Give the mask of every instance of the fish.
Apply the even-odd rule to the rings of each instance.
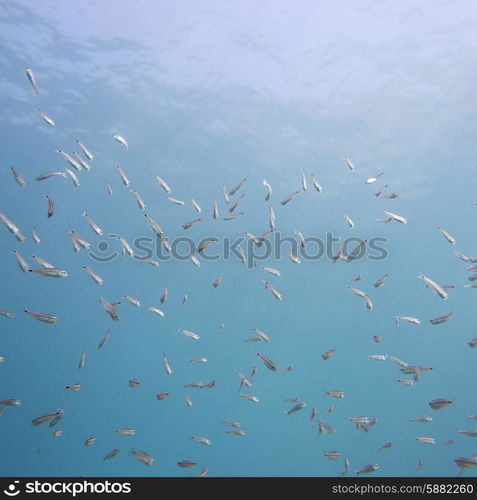
[[[428,404],[432,408],[430,409],[436,410],[440,409],[445,408],[453,404],[453,401],[445,399],[439,398],[431,400]]]
[[[456,244],[456,240],[447,232],[441,227],[438,227],[439,232],[441,233],[450,244],[454,245]]]
[[[153,219],[145,213],[144,215],[148,224],[156,235],[160,237],[162,242],[162,238],[166,235],[165,234],[161,226]]]
[[[101,286],[102,285],[104,280],[93,270],[89,267],[85,265],[82,266],[82,267],[90,277],[91,279]]]
[[[65,270],[54,268],[50,268],[42,267],[38,269],[29,269],[29,272],[35,273],[40,276],[49,277],[68,277],[68,272]]]
[[[407,219],[406,218],[388,211],[383,210],[382,213],[383,213],[388,216],[389,219],[394,220],[400,223],[405,224],[407,223]]]
[[[230,430],[225,430],[226,434],[229,434],[238,436],[242,436],[246,435],[246,431],[242,429],[232,429]]]
[[[213,218],[216,220],[218,220],[219,216],[218,205],[216,200],[214,201],[213,210]]]
[[[0,315],[5,317],[11,319],[15,316],[14,315],[12,312],[2,309],[0,309]]]
[[[53,172],[47,172],[39,175],[34,178],[35,181],[41,181],[54,177],[61,177],[66,178],[66,176],[65,172],[55,171],[51,171]]]
[[[171,189],[167,183],[157,174],[156,173],[155,178],[160,185],[166,193],[171,193]]]
[[[274,211],[272,207],[269,207],[269,218],[268,216],[270,229],[271,231],[275,231],[276,225],[275,227],[275,222],[276,220]]]
[[[111,184],[107,180],[105,181],[106,185],[108,194],[111,195],[113,194],[113,192]]]
[[[204,437],[196,436],[191,436],[191,439],[201,444],[209,446],[211,445],[211,443],[210,439]]]
[[[244,195],[241,195],[236,201],[229,209],[229,213],[233,213],[240,203],[241,201],[244,197]]]
[[[306,177],[303,169],[301,167],[300,169],[302,181],[302,188],[305,193],[307,190],[307,186]]]
[[[188,296],[189,295],[185,294],[182,299],[179,305],[179,307],[181,307],[185,304],[188,299]]]
[[[121,449],[116,448],[112,450],[103,458],[103,462],[106,460],[113,458],[119,454],[120,450]]]
[[[127,295],[123,295],[123,298],[129,302],[133,305],[140,308],[141,304],[140,300],[131,296]]]
[[[448,300],[448,295],[442,287],[432,280],[421,273],[420,272],[417,276],[417,277],[423,280],[427,286],[428,286],[440,297],[444,300]]]
[[[196,382],[192,382],[187,384],[186,383],[184,387],[189,388],[202,388],[204,387],[204,383],[201,381],[194,381]]]
[[[185,399],[186,406],[188,407],[192,407],[193,405],[192,401],[190,397],[186,395],[184,399]]]
[[[379,343],[382,342],[383,338],[383,337],[378,335],[374,335],[373,338],[373,339],[375,343]]]
[[[35,108],[36,111],[40,117],[42,119],[48,124],[51,126],[54,126],[55,124],[54,120],[52,119],[48,116],[38,107]]]
[[[119,319],[119,314],[117,310],[113,304],[107,301],[100,297],[99,301],[105,310],[109,315],[113,321],[118,321]]]
[[[30,311],[25,309],[24,312],[25,313],[32,318],[42,322],[50,324],[54,324],[58,323],[59,319],[59,318],[53,315],[37,312]]]
[[[26,183],[22,176],[16,171],[14,167],[10,167],[10,170],[15,180],[21,187],[25,187],[26,185]]]
[[[207,477],[208,475],[208,467],[206,466],[204,467],[203,467],[199,474],[195,477],[201,477],[199,478]]]
[[[313,173],[312,172],[311,177],[312,183],[316,190],[316,191],[321,192],[323,191],[322,187],[318,182]]]
[[[123,435],[128,436],[135,435],[135,429],[131,428],[119,428],[114,430],[114,432],[119,435]]]
[[[412,317],[408,316],[395,316],[395,320],[397,327],[398,325],[399,327],[400,321],[404,321],[415,324],[419,324],[421,323],[419,319],[417,318]]]
[[[353,163],[351,161],[348,156],[345,155],[343,158],[346,164],[351,171],[355,171],[355,167]]]
[[[127,151],[128,149],[128,143],[125,138],[122,137],[122,136],[115,134],[117,135],[113,135],[113,138],[118,142],[124,146]]]
[[[300,240],[300,246],[303,248],[305,248],[306,244],[306,241],[302,233],[299,231],[295,229],[294,232],[299,238]]]
[[[379,465],[377,464],[370,464],[354,472],[357,474],[365,474],[374,472],[379,469]]]
[[[232,220],[237,218],[243,216],[245,212],[240,212],[238,213],[222,217],[223,220],[226,221]]]
[[[232,196],[240,189],[245,182],[246,182],[247,178],[243,178],[242,180],[229,191],[229,195]]]
[[[258,403],[259,402],[259,398],[256,396],[251,395],[247,394],[239,394],[240,397],[244,399],[246,399],[252,402]]]
[[[182,468],[186,468],[193,467],[197,465],[197,462],[188,460],[183,460],[179,462],[178,461],[177,465]]]
[[[27,68],[25,71],[27,77],[30,83],[30,84],[37,95],[41,95],[40,94],[33,71],[31,68]]]
[[[375,194],[376,197],[379,197],[385,189],[389,187],[388,185],[384,185],[383,187],[378,190]]]
[[[91,170],[91,166],[77,153],[74,150],[72,153],[75,158],[84,170],[89,171]]]
[[[468,468],[477,466],[477,458],[475,457],[471,459],[463,457],[459,457],[455,459],[454,460],[454,461],[459,468],[459,476],[463,474],[464,470]]]
[[[370,310],[374,309],[373,308],[373,305],[371,300],[369,296],[367,295],[364,296],[364,301],[367,309]]]
[[[388,275],[389,274],[384,274],[384,275],[374,282],[373,285],[376,288],[383,285],[385,280],[387,279]]]
[[[168,392],[157,393],[156,398],[159,402],[160,401],[167,398],[170,395],[169,392]]]
[[[269,273],[276,276],[281,276],[281,272],[273,268],[265,266],[260,266],[260,269]]]
[[[194,199],[195,198],[190,198],[192,204],[196,211],[200,214],[202,211],[201,207],[198,204]]]
[[[348,261],[346,262],[350,262],[360,256],[364,255],[363,251],[367,243],[366,239],[360,242],[347,256],[343,257],[341,257],[342,259]]]
[[[208,359],[206,358],[194,358],[189,360],[189,363],[207,363],[208,361]]]
[[[346,222],[350,228],[354,228],[355,227],[354,223],[349,216],[345,213],[344,212],[343,216]]]
[[[433,421],[433,417],[431,416],[424,416],[422,417],[415,417],[410,419],[410,422],[424,423],[428,423]]]
[[[222,281],[222,277],[220,276],[218,276],[214,281],[212,284],[214,288],[216,288],[221,285]]]
[[[433,325],[437,325],[448,321],[452,317],[452,313],[449,313],[449,314],[431,319],[430,322]]]
[[[185,205],[185,202],[172,197],[168,197],[167,199],[172,203],[183,206]]]
[[[341,474],[339,475],[346,475],[348,473],[349,469],[349,460],[350,459],[346,458],[344,460],[344,471],[339,473]]]
[[[77,139],[75,141],[78,145],[85,156],[88,160],[92,161],[94,158],[93,154],[90,151],[84,144]]]
[[[163,292],[160,299],[160,303],[163,304],[164,304],[167,299],[168,295],[168,287],[166,282],[165,288],[164,286]]]
[[[261,184],[267,188],[267,193],[265,197],[265,201],[269,201],[272,195],[272,188],[270,184],[265,180],[263,180]]]
[[[117,235],[117,239],[118,239],[122,247],[124,252],[126,253],[131,257],[135,256],[134,255],[134,252],[132,248],[129,244],[124,238],[119,235]]]
[[[424,444],[435,444],[435,439],[431,437],[426,437],[422,436],[420,437],[416,437],[416,441],[417,441]]]
[[[58,149],[54,152],[61,154],[61,155],[74,169],[78,170],[82,170],[82,168],[78,161],[74,159],[67,153],[60,149]]]
[[[137,204],[139,206],[140,210],[145,210],[146,206],[143,200],[137,191],[133,189],[131,192],[134,196]]]
[[[274,295],[276,299],[280,301],[283,300],[283,295],[274,287],[267,281],[263,280],[263,281],[265,284],[265,289],[269,291]]]
[[[341,454],[340,452],[336,451],[329,451],[324,453],[325,458],[332,460],[337,460],[340,458]]]
[[[471,259],[463,254],[457,251],[454,251],[454,253],[457,257],[465,262],[471,262]]]
[[[171,376],[173,372],[170,364],[167,357],[165,352],[162,352],[162,355],[164,367],[167,375]]]
[[[140,381],[138,380],[139,379],[133,378],[128,381],[128,385],[132,388],[138,387],[140,385]]]
[[[75,173],[71,170],[65,167],[65,169],[64,169],[67,175],[72,181],[75,187],[80,187],[80,183],[79,179]]]
[[[291,261],[297,264],[300,264],[301,262],[301,260],[295,255],[294,254],[292,250],[291,249],[288,253],[288,256]]]
[[[197,219],[187,222],[181,226],[184,228],[182,229],[186,230],[190,228],[194,225],[202,221],[202,219],[200,218],[198,219]]]
[[[96,438],[94,437],[90,437],[86,439],[84,443],[85,446],[91,446],[96,440]]]
[[[0,400],[0,406],[15,406],[17,407],[21,406],[22,402],[20,399],[7,399],[3,400]]]
[[[211,244],[215,242],[220,241],[216,238],[208,238],[200,242],[197,248],[197,253],[200,254]]]
[[[260,340],[262,340],[266,342],[267,343],[271,343],[271,339],[261,330],[256,328],[251,328],[251,330],[255,331],[257,334]]]
[[[390,193],[382,196],[384,197],[382,198],[390,199],[394,199],[400,196],[396,193]]]
[[[381,446],[379,447],[378,451],[382,451],[383,450],[388,449],[394,446],[394,443],[392,441],[388,441],[390,442],[387,442]]]
[[[241,424],[240,422],[232,421],[223,421],[223,424],[229,426],[235,427],[236,428],[241,426]]]
[[[130,182],[128,178],[123,170],[120,166],[116,165],[115,167],[117,170],[120,176],[120,178],[123,184],[127,187],[129,186]]]
[[[313,407],[311,412],[310,419],[310,423],[312,423],[316,416],[318,411],[317,408]]]
[[[387,360],[390,357],[386,354],[373,354],[375,355],[370,355],[369,354],[368,359],[372,360],[383,361]]]
[[[285,414],[289,415],[290,414],[298,411],[306,407],[306,403],[304,402],[300,402],[298,403],[290,409],[285,411]]]
[[[414,385],[414,380],[410,379],[398,379],[397,382],[403,385],[411,386]]]
[[[196,267],[200,267],[201,265],[200,261],[197,258],[192,252],[189,256],[190,260],[193,262]]]
[[[271,360],[267,357],[259,353],[257,353],[257,355],[262,361],[268,369],[272,371],[276,371],[277,370],[276,366],[272,360]]]
[[[47,214],[48,218],[52,217],[54,214],[55,210],[55,206],[53,200],[46,194],[45,196],[48,201],[48,212]]]
[[[182,329],[178,329],[178,332],[181,333],[186,336],[195,340],[199,340],[200,338],[200,336],[194,332]]]
[[[165,315],[164,311],[161,310],[156,307],[152,306],[148,306],[147,309],[152,312],[153,312],[161,317],[164,317]]]
[[[16,260],[18,265],[23,272],[27,272],[31,271],[30,267],[25,259],[17,250],[13,250],[12,252]]]
[[[347,286],[347,289],[354,294],[364,298],[366,295],[366,293],[365,292],[358,289],[352,288],[354,287]]]
[[[477,345],[477,337],[474,338],[468,342],[466,343],[470,346],[468,347],[475,348]]]
[[[67,385],[65,386],[65,390],[69,390],[73,392],[78,392],[80,389],[80,384],[78,383],[74,383],[76,384]]]
[[[228,204],[230,203],[230,196],[225,185],[226,184],[222,184],[222,189],[225,202]]]
[[[110,332],[108,329],[101,340],[98,345],[98,349],[102,348],[109,338]]]
[[[42,424],[58,416],[59,415],[63,416],[64,413],[62,409],[58,409],[51,412],[45,413],[38,416],[33,419],[31,423],[32,426],[37,426]]]
[[[344,391],[338,391],[334,390],[332,391],[326,391],[326,395],[336,398],[344,398],[345,396],[345,395]]]
[[[80,370],[84,368],[86,359],[86,351],[83,351],[81,355],[80,360],[78,364],[78,369]]]
[[[2,222],[7,228],[16,238],[19,242],[24,242],[26,238],[25,237],[21,232],[19,228],[5,215],[2,213],[0,213],[0,222]]]
[[[477,437],[477,430],[475,429],[473,430],[458,430],[457,433],[465,435],[471,437]]]
[[[296,191],[294,192],[281,201],[281,205],[284,206],[295,198],[295,196],[299,194],[299,191]]]
[[[55,437],[59,437],[63,434],[63,430],[57,430],[52,433],[52,435]]]
[[[380,173],[373,177],[368,178],[365,182],[365,184],[371,184],[377,181],[383,174],[383,172]]]
[[[321,356],[323,360],[326,360],[330,358],[336,351],[337,350],[333,348],[328,350],[324,353]]]

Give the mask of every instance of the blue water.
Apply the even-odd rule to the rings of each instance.
[[[21,398],[20,407],[6,407],[0,416],[1,476],[193,476],[208,466],[209,476],[339,476],[347,456],[351,474],[370,463],[380,465],[374,476],[453,476],[460,472],[453,459],[477,454],[475,440],[456,431],[477,428],[467,416],[477,414],[474,382],[476,351],[467,344],[475,335],[475,290],[468,288],[468,265],[453,254],[454,249],[469,257],[476,256],[475,83],[475,5],[471,2],[302,1],[180,2],[75,2],[13,0],[0,3],[1,209],[27,236],[22,244],[2,226],[0,233],[2,277],[0,308],[13,312],[15,318],[0,317],[0,399]],[[248,232],[260,236],[268,230],[268,206],[275,208],[277,235],[296,238],[295,229],[313,238],[383,238],[381,258],[332,263],[328,257],[290,262],[286,245],[254,266],[224,256],[224,241],[233,241]],[[219,239],[207,251],[221,255],[216,261],[199,257],[201,268],[184,258],[161,259],[159,268],[120,254],[119,234],[130,243],[153,235],[129,190],[136,188],[146,203],[146,213],[160,223],[171,242],[180,237]],[[75,139],[81,140],[95,156],[89,172],[79,170],[80,188],[64,177],[35,181],[37,175],[69,166],[54,149],[79,152]],[[35,269],[31,255],[39,255],[70,275],[56,279],[21,272],[11,251],[18,250]],[[369,360],[371,354],[388,354],[412,364],[434,368],[409,387],[396,382],[404,376],[395,362]],[[456,285],[445,302],[415,277],[420,271],[442,285]],[[35,416],[61,407],[65,416],[56,427],[30,425]],[[238,370],[247,376],[256,365],[253,388],[240,391],[260,398],[257,404],[240,397]],[[221,219],[241,193],[240,218],[229,221],[212,219],[213,202],[217,200]],[[91,243],[90,251],[73,252],[68,232],[72,228]],[[368,432],[358,430],[346,419],[362,414],[379,420]],[[57,325],[37,322],[22,312],[26,309],[58,315]],[[382,209],[407,217],[408,223],[378,224]],[[98,302],[100,297],[118,304],[119,320],[114,323]],[[159,173],[185,206],[174,205],[154,178]],[[132,447],[152,455],[155,464],[148,468],[129,454]],[[369,293],[374,309],[368,312],[361,298],[348,292],[347,284]],[[244,178],[248,179],[227,206],[220,185],[231,188]],[[245,436],[227,435],[224,420],[240,421]],[[437,397],[454,401],[450,407],[432,412],[427,403]],[[273,342],[247,342],[256,327],[266,332]],[[386,183],[400,197],[388,200],[373,194]],[[286,416],[291,396],[307,403],[303,410]],[[100,287],[85,274],[81,266],[90,265],[105,281]],[[106,233],[94,235],[82,215],[85,210]],[[26,67],[34,70],[40,94],[36,96],[25,75]],[[28,183],[23,189],[13,179],[8,167],[13,165]],[[218,382],[212,389],[184,388],[188,382]],[[278,371],[269,371],[255,353],[260,352],[274,361]],[[394,323],[395,315],[418,317],[422,324]],[[284,295],[280,302],[263,286],[266,279]],[[50,127],[34,112],[37,105],[56,122]],[[434,327],[428,320],[452,312],[449,322]],[[436,227],[444,227],[458,242],[450,246]],[[55,201],[56,213],[48,219],[46,193]],[[121,165],[131,185],[123,186],[114,165]],[[115,428],[134,427],[135,436],[117,436]],[[174,374],[166,375],[161,353],[166,352]],[[267,203],[262,179],[269,181],[274,193]],[[278,278],[259,269],[262,264],[281,270]],[[432,415],[432,423],[411,423],[409,418]],[[336,430],[318,435],[318,419]],[[177,467],[181,459],[198,462],[192,470]],[[196,331],[201,340],[186,338],[177,329]],[[128,151],[112,138],[115,133],[128,139]],[[125,294],[139,298],[140,309],[122,299]],[[417,436],[433,436],[435,445],[417,443]],[[346,392],[342,400],[324,395],[333,389]],[[210,438],[210,447],[193,441],[191,435]],[[199,217],[203,220],[185,232],[181,225]],[[101,350],[96,346],[109,328],[111,337]],[[326,451],[340,451],[339,461],[325,459]],[[300,193],[284,207],[279,202],[296,190]],[[103,463],[103,457],[115,447],[120,455]],[[42,241],[36,245],[29,233],[34,225]],[[347,154],[357,167],[353,173],[342,160]],[[371,284],[385,273],[389,275],[382,288]],[[312,187],[311,172],[323,187],[321,194]],[[300,167],[306,172],[308,189],[302,191]],[[165,311],[163,319],[146,309],[150,305]],[[385,172],[375,184],[365,185],[366,178]],[[166,283],[170,294],[163,306],[159,301]],[[345,225],[344,211],[355,221],[354,230]],[[320,356],[331,347],[337,350],[326,362]],[[81,383],[79,392],[66,391],[64,385]],[[86,366],[78,371],[78,362],[85,349]],[[190,196],[203,208],[199,216],[192,206]],[[199,356],[209,359],[205,364],[188,363]],[[138,378],[140,387],[129,388],[129,379]],[[390,440],[395,446],[379,452],[379,447]],[[165,401],[155,399],[159,392],[171,393]],[[89,436],[97,437],[92,447],[83,444]],[[212,283],[220,274],[223,284],[213,289]],[[311,408],[318,408],[317,419],[310,422]],[[373,343],[372,335],[382,335],[383,343]],[[107,195],[106,179],[112,184],[113,195]],[[184,402],[186,393],[194,403],[190,409]],[[476,468],[464,471],[465,476],[477,475]],[[364,280],[348,283],[358,273]]]

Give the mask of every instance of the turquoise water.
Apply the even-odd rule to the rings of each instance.
[[[456,432],[477,428],[467,417],[477,413],[474,384],[476,351],[467,344],[475,335],[475,290],[468,288],[468,265],[453,253],[476,256],[475,219],[475,50],[476,8],[472,2],[321,2],[178,2],[96,2],[16,1],[0,2],[1,212],[11,219],[27,237],[22,244],[5,227],[0,230],[2,277],[0,308],[14,313],[14,318],[0,317],[0,399],[21,398],[20,407],[5,407],[0,419],[1,476],[193,476],[208,466],[208,476],[339,476],[348,457],[351,474],[369,464],[380,465],[374,476],[453,476],[460,472],[453,459],[477,454],[474,438]],[[237,255],[225,256],[226,247],[248,232],[260,236],[269,230],[268,207],[275,210],[277,235],[296,238],[295,229],[308,238],[359,238],[379,242],[380,249],[351,262],[301,256],[299,266],[288,258],[289,247],[268,236],[275,252],[255,264],[243,264]],[[191,242],[176,243],[179,237],[219,239],[206,250],[220,257],[211,261],[199,255],[200,268],[187,258],[154,256],[158,268],[121,253],[118,234],[131,244],[139,238],[155,238],[130,190],[137,189],[147,208],[183,256]],[[77,138],[94,154],[90,171],[77,171],[80,188],[63,176],[35,182],[36,175],[69,167],[55,149],[78,153]],[[35,269],[34,254],[69,272],[68,278],[49,278],[21,272],[11,251],[18,250]],[[396,381],[406,377],[392,360],[370,361],[372,354],[388,354],[411,364],[434,368],[409,387]],[[415,277],[421,272],[441,285],[455,285],[445,302]],[[54,427],[30,425],[35,416],[61,408],[65,417]],[[23,314],[24,309],[58,315],[58,324],[40,323]],[[364,415],[378,420],[368,431],[357,430],[347,418]],[[92,245],[75,254],[68,232],[72,228]],[[407,224],[378,224],[383,209],[407,218]],[[99,302],[100,297],[118,304],[119,321],[112,321]],[[154,176],[161,175],[184,206],[172,204]],[[222,218],[242,193],[241,217],[226,222]],[[154,464],[148,468],[129,454],[132,448],[152,455]],[[257,367],[252,389],[241,388],[237,370],[249,377],[253,366]],[[240,421],[244,436],[226,434],[225,420]],[[371,312],[347,285],[368,292],[373,304]],[[433,412],[427,403],[436,398],[453,400],[451,406]],[[244,178],[248,179],[227,204],[221,186],[231,189]],[[392,200],[373,195],[385,184],[400,196]],[[96,236],[82,215],[85,210],[105,232]],[[184,388],[189,382],[214,380],[213,389]],[[395,315],[418,317],[422,323],[395,325]],[[250,328],[262,329],[272,341],[245,342],[256,334]],[[256,356],[257,351],[271,359],[278,369],[272,373]],[[105,280],[100,287],[84,272],[86,264]],[[31,67],[40,92],[37,96],[24,73]],[[11,176],[10,165],[24,177],[27,186],[21,188]],[[293,405],[286,397],[307,403],[301,411],[285,414]],[[284,296],[280,302],[263,286],[266,279]],[[450,321],[434,326],[428,320],[453,312]],[[51,127],[36,114],[37,106],[56,122]],[[55,213],[48,219],[46,193],[55,201]],[[125,187],[114,166],[119,164],[131,182]],[[457,242],[451,246],[436,228],[443,227]],[[325,396],[332,389],[346,392],[342,400]],[[318,435],[318,420],[336,430]],[[135,436],[120,436],[114,430],[133,427]],[[416,442],[418,436],[434,437],[435,446]],[[122,295],[138,297],[142,307],[131,306]],[[193,469],[178,468],[180,460],[197,461]],[[174,373],[167,375],[161,353],[165,352]],[[210,438],[210,447],[193,441],[192,435]],[[178,328],[198,333],[199,341],[180,334]],[[323,457],[327,451],[340,451],[338,462]],[[432,415],[431,423],[410,422],[411,418]],[[267,274],[259,266],[278,268],[282,276]],[[199,217],[203,220],[186,231],[180,226]],[[128,150],[112,138],[116,133],[127,139]],[[314,174],[324,191],[315,191],[309,174]],[[117,457],[101,462],[114,447],[121,450]],[[263,178],[274,188],[267,203]],[[108,329],[111,337],[100,350],[96,347]],[[241,246],[262,255],[261,249],[246,241]],[[42,242],[36,244],[29,234],[34,225]],[[239,397],[240,393],[258,396],[258,404]],[[214,199],[218,203],[220,220],[212,219]],[[146,309],[150,305],[165,311],[163,318]],[[345,154],[355,163],[354,173],[344,164]],[[372,283],[387,273],[384,285],[375,289]],[[190,196],[203,208],[200,215],[192,208]],[[326,362],[320,355],[332,348],[337,350]],[[296,190],[298,195],[286,205],[279,203]],[[345,211],[356,225],[352,230],[343,219]],[[77,368],[83,350],[87,353],[84,369]],[[306,173],[307,191],[302,189],[300,168]],[[170,293],[164,304],[159,303],[166,284]],[[383,175],[372,185],[364,182],[382,171]],[[80,382],[78,393],[63,387]],[[155,395],[163,391],[171,395],[160,402]],[[83,445],[89,436],[97,437],[93,446]],[[133,389],[127,383],[134,377],[141,383]],[[211,284],[220,275],[223,283],[215,289]],[[188,362],[206,356],[207,364]],[[389,440],[394,447],[378,451]],[[318,416],[310,423],[312,407]],[[364,279],[349,283],[359,273]]]

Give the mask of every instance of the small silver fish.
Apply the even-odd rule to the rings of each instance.
[[[107,341],[109,337],[110,332],[108,329],[101,340],[98,345],[98,349],[102,348]]]
[[[102,285],[104,280],[93,270],[89,267],[85,265],[82,266],[82,267],[90,277],[91,279],[101,286]]]
[[[128,144],[126,140],[121,136],[116,134],[116,135],[113,136],[114,139],[125,147],[126,150],[128,150]]]
[[[15,257],[16,260],[18,265],[23,272],[27,272],[31,271],[30,267],[24,258],[17,250],[13,250],[12,252]]]
[[[55,211],[55,206],[53,200],[46,194],[45,196],[48,202],[48,212],[47,214],[48,218],[52,217]]]
[[[119,319],[119,314],[115,307],[114,307],[112,303],[110,303],[102,298],[100,298],[99,301],[105,310],[110,316],[113,321],[118,321]]]
[[[53,324],[58,323],[59,319],[58,317],[48,314],[30,311],[25,309],[24,312],[25,313],[32,318],[45,323]]]
[[[25,71],[27,77],[32,87],[37,95],[39,95],[40,94],[38,88],[34,74],[32,69],[31,68],[27,68]]]
[[[171,192],[171,188],[168,185],[160,176],[156,174],[155,177],[158,182],[167,194]]]
[[[265,197],[265,201],[269,201],[272,195],[272,189],[269,183],[265,180],[263,180],[261,184],[267,188],[267,193]]]
[[[306,407],[306,403],[304,402],[300,402],[298,403],[290,409],[285,411],[285,414],[289,415],[290,414],[298,411]]]
[[[26,185],[26,183],[22,176],[16,171],[14,167],[10,167],[10,170],[15,180],[21,187],[25,187]]]
[[[81,150],[88,160],[92,161],[94,158],[94,156],[93,155],[85,145],[77,139],[74,141],[77,143]]]
[[[35,109],[40,117],[41,118],[48,124],[51,126],[54,126],[55,124],[54,120],[52,119],[48,116],[38,107],[35,108]]]
[[[299,193],[299,191],[296,191],[294,192],[281,201],[281,205],[284,206],[294,199]]]
[[[277,370],[276,366],[273,361],[270,360],[270,359],[263,355],[259,353],[257,353],[257,355],[262,361],[268,369],[272,371],[276,371]]]

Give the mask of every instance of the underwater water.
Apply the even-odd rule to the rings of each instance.
[[[0,228],[0,308],[14,317],[0,316],[1,476],[195,476],[205,469],[210,477],[342,476],[347,458],[349,477],[371,464],[378,465],[372,476],[457,476],[459,456],[475,462],[477,405],[475,385],[477,351],[468,343],[477,336],[473,269],[477,258],[475,50],[477,11],[474,2],[298,1],[202,1],[74,2],[13,0],[0,2],[1,212],[14,226]],[[65,277],[42,276],[32,254],[69,274]],[[38,416],[61,409],[63,417],[55,426],[31,424]],[[76,167],[54,150],[78,154],[90,169]],[[59,321],[50,324],[30,317],[24,310],[54,315]],[[169,254],[144,215],[161,225],[157,232],[172,246]],[[90,244],[73,250],[71,229]],[[24,273],[11,252],[18,251],[28,262]],[[153,460],[148,467],[131,452],[140,450]],[[101,306],[100,298],[112,303],[117,321]],[[82,268],[87,265],[103,280],[101,286]],[[85,211],[104,233],[98,235],[88,224]],[[49,171],[63,173],[41,181],[34,178]],[[430,401],[443,398],[445,408],[431,409]],[[94,155],[91,160],[80,150],[77,139]],[[209,238],[215,240],[201,253],[196,248]],[[146,207],[142,211],[131,190],[138,192]],[[448,320],[434,326],[430,320],[450,314]],[[476,476],[477,467],[467,467],[463,476]],[[24,187],[15,180],[9,167],[23,177]],[[324,456],[329,451],[340,452],[337,461]],[[396,325],[396,316],[415,318],[419,323],[402,320]],[[119,435],[117,429],[134,429],[133,435]],[[358,428],[349,418],[366,417]],[[420,273],[437,285],[427,288]],[[346,243],[340,258],[334,260],[342,241]],[[38,93],[25,73],[30,68]],[[260,268],[264,265],[280,272],[279,276]],[[47,194],[55,205],[50,218]],[[185,460],[197,463],[191,467],[178,467]],[[330,391],[343,391],[344,397],[332,397]],[[410,421],[428,415],[432,422]],[[433,444],[418,441],[419,437],[433,438]],[[123,296],[139,299],[139,308]],[[35,226],[40,242],[29,234]],[[115,448],[118,456],[103,460]],[[80,383],[80,391],[64,389]],[[372,285],[387,274],[382,286]],[[201,219],[186,230],[182,225]],[[352,250],[365,241],[358,255]],[[290,413],[298,402],[306,405]]]

